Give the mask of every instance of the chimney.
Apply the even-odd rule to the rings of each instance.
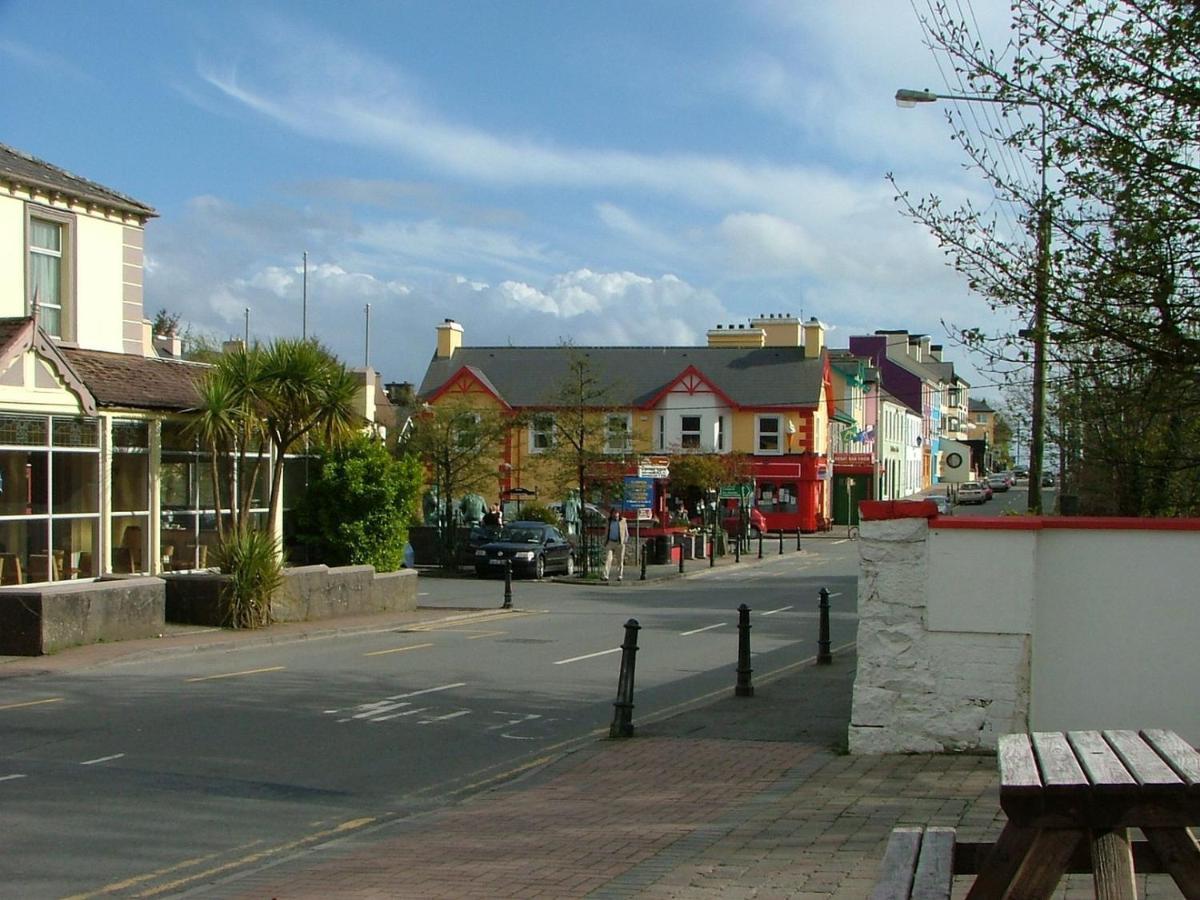
[[[463,327],[453,319],[447,318],[437,328],[437,350],[435,358],[444,359],[452,357],[455,351],[461,348],[463,337]]]
[[[398,383],[386,383],[384,386],[389,401],[394,405],[401,406],[409,406],[414,405],[415,401],[414,388],[413,384],[408,382],[402,382]]]
[[[244,352],[246,348],[245,342],[241,339],[225,340],[222,345],[222,353],[225,354]]]
[[[942,360],[943,345],[930,345],[929,350],[930,356],[936,361],[941,362]]]
[[[159,355],[169,357],[175,359],[180,359],[182,355],[182,343],[178,335],[174,333],[168,334],[153,334],[153,345]]]
[[[819,356],[824,348],[826,326],[814,316],[809,319],[803,326],[804,337],[803,344],[806,358],[815,358]]]

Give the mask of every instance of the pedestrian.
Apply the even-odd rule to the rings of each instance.
[[[604,577],[605,581],[609,581],[615,553],[617,564],[617,580],[621,581],[623,577],[625,550],[629,535],[627,520],[619,516],[615,508],[610,508],[607,525],[605,549]]]

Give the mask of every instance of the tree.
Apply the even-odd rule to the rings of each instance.
[[[564,347],[567,359],[565,373],[551,388],[546,399],[547,413],[533,416],[531,423],[534,428],[550,426],[552,443],[543,451],[543,458],[556,468],[559,480],[564,487],[571,485],[578,489],[581,502],[586,503],[591,493],[599,489],[603,500],[612,502],[618,496],[624,473],[620,457],[606,452],[613,418],[613,385],[605,380],[596,369],[588,355],[567,343]],[[587,527],[582,527],[581,532],[583,547],[582,575],[587,576],[589,569]],[[628,434],[622,434],[622,443],[627,444]]]
[[[266,465],[268,448],[272,451],[269,507],[272,523],[271,532],[277,534],[285,456],[303,439],[310,436],[332,447],[352,434],[360,422],[354,406],[358,383],[339,361],[313,340],[282,339],[264,347],[257,345],[223,354],[203,378],[193,428],[213,454],[213,488],[218,507],[231,509],[233,530],[244,535],[250,526],[250,501],[256,483]],[[229,484],[228,507],[224,503],[220,483]],[[218,531],[223,535],[222,516],[218,516]]]
[[[457,532],[454,526],[453,502],[456,496],[483,489],[496,479],[495,448],[502,443],[517,421],[494,410],[480,408],[463,401],[449,400],[426,408],[417,417],[403,449],[414,454],[424,463],[431,483],[433,508],[427,511],[426,524],[434,516],[441,532],[442,565],[454,567],[457,556]]]
[[[989,48],[950,4],[934,4],[922,19],[930,46],[961,79],[962,93],[996,100],[997,104],[950,104],[947,112],[969,165],[991,187],[997,202],[984,211],[969,204],[947,209],[936,196],[914,202],[898,188],[901,210],[933,232],[954,266],[994,305],[1012,308],[1018,319],[1031,319],[1037,296],[1039,224],[1048,226],[1053,251],[1044,300],[1048,328],[1032,335],[1046,341],[1052,354],[1051,394],[1058,392],[1059,446],[1081,441],[1085,460],[1090,440],[1110,472],[1125,471],[1151,450],[1150,459],[1162,457],[1163,447],[1101,438],[1130,411],[1130,393],[1171,382],[1170,372],[1192,385],[1200,371],[1200,214],[1200,94],[1195,75],[1200,57],[1200,22],[1193,5],[1182,0],[1012,0],[1013,38],[1005,48]],[[1025,361],[1027,344],[1020,334],[987,335],[965,327],[962,338],[1015,380],[1027,377],[1004,363]],[[1178,513],[1180,492],[1164,486],[1177,477],[1166,472],[1154,488],[1140,492],[1143,513]],[[1163,428],[1148,430],[1151,441],[1188,440],[1188,430],[1171,424],[1171,410],[1162,409]],[[1172,446],[1174,457],[1196,467],[1197,448]],[[1065,383],[1082,378],[1087,390],[1062,389]],[[976,108],[999,109],[994,118]],[[1185,391],[1181,402],[1191,405],[1191,391]],[[1046,175],[1045,204],[1039,176]]]
[[[330,565],[372,565],[379,571],[392,571],[401,567],[408,528],[415,515],[423,481],[423,472],[419,459],[410,453],[395,457],[377,440],[360,434],[336,447],[317,449],[316,465],[310,476],[307,492],[297,513],[300,537],[314,550],[317,559]]]

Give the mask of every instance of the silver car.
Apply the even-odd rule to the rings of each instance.
[[[961,505],[974,504],[981,505],[986,501],[987,495],[982,485],[978,482],[971,481],[962,483],[958,489],[957,502]]]

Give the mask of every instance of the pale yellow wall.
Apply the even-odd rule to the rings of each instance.
[[[25,271],[24,256],[24,203],[16,198],[0,195],[0,317],[16,317],[25,315],[24,293],[24,275]]]
[[[76,222],[76,335],[79,346],[89,349],[123,353],[123,223],[78,214]]]

